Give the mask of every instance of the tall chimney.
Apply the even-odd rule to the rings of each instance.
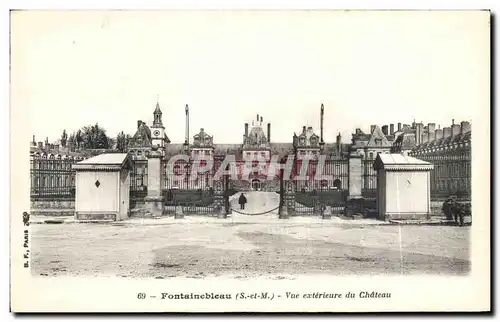
[[[459,135],[461,130],[461,125],[459,124],[453,124],[452,127],[452,136],[454,136],[454,137]]]
[[[393,135],[394,133],[394,124],[390,124],[390,128],[389,132],[390,130],[390,135]]]
[[[444,127],[443,130],[443,138],[447,138],[451,136],[451,128],[449,127]]]
[[[371,125],[370,128],[370,134],[372,134],[374,132],[376,125]]]
[[[140,121],[139,119],[137,122],[137,128],[139,128],[142,123],[141,119]]]
[[[416,135],[417,145],[421,144],[422,143],[423,131],[423,123],[416,123],[415,126]]]
[[[303,126],[302,133],[304,133],[305,135],[306,131],[306,126]]]
[[[185,143],[188,144],[189,144],[189,108],[187,104],[186,103],[185,110],[185,116],[186,120],[185,129]]]
[[[270,144],[271,141],[271,123],[268,123],[267,126],[267,139]]]
[[[436,126],[436,124],[434,123],[428,123],[427,130],[429,132],[435,132]]]
[[[397,125],[397,130],[398,132],[401,131],[401,124],[399,121]]]
[[[244,134],[245,132],[245,137],[248,137],[248,128],[249,124],[247,123],[245,123],[245,130]]]
[[[42,149],[43,147],[43,143],[44,142],[40,141],[38,143],[38,148]]]
[[[422,137],[421,144],[425,144],[425,143],[429,142],[429,135],[423,135]]]
[[[382,127],[382,131],[384,135],[388,135],[388,127],[389,126],[385,125],[383,126]]]
[[[435,131],[435,139],[438,140],[443,138],[443,131],[442,129],[438,129],[436,130]]]
[[[466,121],[462,121],[461,124],[461,134],[464,134],[470,131],[471,131],[471,125],[470,123]]]
[[[322,102],[321,106],[320,123],[320,142],[324,142],[323,136],[323,132],[324,116],[324,106]]]
[[[342,148],[341,137],[341,133],[339,132],[336,138],[337,150],[337,155],[340,156],[342,155]]]
[[[434,131],[432,132],[428,132],[428,142],[433,142],[435,139],[435,133]]]

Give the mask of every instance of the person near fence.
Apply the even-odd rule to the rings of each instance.
[[[243,193],[242,192],[239,198],[240,209],[243,210],[245,209],[245,204],[247,203],[247,199]]]
[[[224,191],[224,207],[226,214],[228,214],[230,210],[230,204],[229,200],[230,198],[230,194],[229,190],[225,190],[227,191]]]
[[[451,212],[453,216],[453,221],[454,219],[455,224],[462,226],[464,223],[464,210],[462,206],[459,202],[458,203],[455,196],[454,198],[452,198],[451,208]]]
[[[452,200],[453,199],[449,198],[445,200],[443,204],[442,209],[443,212],[446,217],[446,220],[453,220],[452,212],[451,210],[452,204]]]

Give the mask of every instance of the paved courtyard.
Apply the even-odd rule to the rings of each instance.
[[[250,216],[235,214],[226,220],[199,216],[176,220],[171,217],[160,219],[133,219],[122,223],[94,224],[89,223],[37,224],[32,225],[32,271],[34,275],[51,276],[69,275],[76,276],[105,276],[167,278],[179,277],[202,278],[206,276],[227,276],[237,278],[248,278],[254,276],[269,276],[287,278],[303,274],[368,275],[393,274],[425,274],[464,275],[470,271],[469,250],[470,227],[439,226],[389,225],[373,220],[342,220],[336,217],[326,221],[316,217],[297,217],[286,220],[279,220],[274,212],[266,215]]]

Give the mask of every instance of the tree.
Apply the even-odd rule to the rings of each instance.
[[[75,149],[74,150],[76,143],[76,135],[74,131],[69,137],[67,143],[68,146],[70,151],[74,151]]]
[[[61,145],[63,148],[66,147],[67,140],[67,136],[68,137],[65,129],[64,128],[61,138]]]
[[[82,131],[79,129],[76,134],[75,138],[76,144],[78,149],[80,149],[80,145],[84,142],[83,141]]]
[[[106,134],[106,129],[99,127],[97,123],[96,125],[92,126],[85,126],[79,131],[80,135],[81,143],[83,143],[83,148],[88,149],[106,149],[110,148],[110,141]],[[78,132],[77,134],[77,143],[78,141]]]
[[[118,133],[116,140],[116,146],[117,150],[123,153],[127,152],[129,144],[132,138],[129,134],[124,134],[123,130],[122,132]]]

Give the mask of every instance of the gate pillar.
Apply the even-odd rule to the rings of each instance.
[[[284,194],[283,199],[284,197],[282,209],[280,212],[279,218],[281,219],[285,219],[289,218],[289,215],[291,215],[295,214],[295,182],[292,180],[288,180],[284,181]]]
[[[148,180],[147,185],[148,193],[144,200],[146,206],[149,211],[154,216],[159,216],[163,215],[164,211],[164,199],[162,195],[162,191],[164,184],[164,174],[162,160],[162,152],[157,149],[151,151],[148,156]]]
[[[363,176],[362,169],[363,171],[362,162],[362,156],[353,152],[349,156],[349,171],[348,175],[349,181],[349,194],[347,200],[346,206],[344,209],[344,215],[348,216],[352,216],[364,212],[364,199],[362,195],[362,180]]]
[[[223,212],[225,213],[224,191],[224,184],[223,180],[214,180],[214,212],[219,216],[220,213]]]
[[[349,157],[348,177],[349,187],[349,199],[354,199],[362,197],[361,191],[362,185],[362,156],[357,154],[351,153]]]

